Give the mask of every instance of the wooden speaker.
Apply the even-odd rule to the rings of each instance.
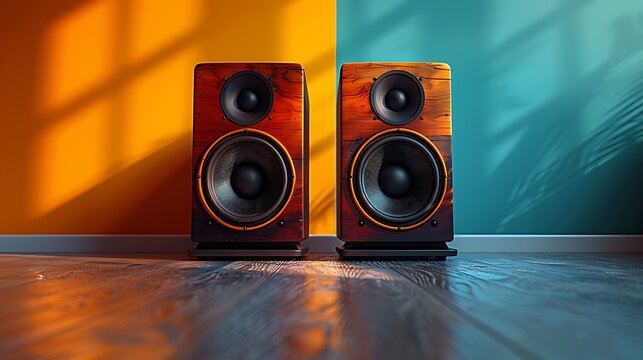
[[[200,244],[191,253],[198,256],[300,256],[306,251],[298,243],[309,236],[308,205],[308,97],[304,71],[301,65],[285,63],[206,63],[195,66],[194,88],[193,143],[192,239]]]
[[[446,63],[355,63],[342,65],[338,97],[337,138],[337,236],[346,243],[338,249],[340,255],[349,257],[380,256],[388,257],[433,256],[441,259],[458,253],[445,244],[453,239],[453,207],[451,145],[451,69]]]

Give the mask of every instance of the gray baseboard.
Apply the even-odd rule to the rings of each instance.
[[[180,234],[176,235],[0,235],[0,253],[184,253],[195,246],[188,235]],[[643,253],[643,235],[456,235],[450,246],[461,252],[598,252]],[[341,241],[332,235],[315,235],[302,243],[310,248],[310,253],[334,253],[337,246],[341,245]]]
[[[454,241],[449,245],[461,251],[473,252],[587,252],[643,253],[643,235],[571,235],[567,234],[561,235],[506,235],[456,235]]]
[[[145,253],[167,253],[184,252],[195,246],[188,235],[180,234],[176,235],[0,235],[0,253]]]

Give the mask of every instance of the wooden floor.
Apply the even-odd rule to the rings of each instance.
[[[464,254],[444,262],[341,262],[336,256],[314,257],[298,261],[197,262],[178,255],[175,259],[99,257],[0,255],[0,353],[6,358],[203,358],[207,355],[218,358],[286,359],[319,358],[355,359],[498,358],[608,358],[643,358],[643,256],[603,255],[578,255]]]

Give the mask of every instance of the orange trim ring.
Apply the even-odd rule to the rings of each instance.
[[[265,132],[256,129],[244,128],[245,129],[236,130],[228,133],[213,142],[206,150],[200,161],[197,174],[197,186],[199,198],[207,213],[216,221],[220,224],[234,230],[245,231],[255,230],[263,227],[271,223],[282,214],[293,195],[295,187],[296,177],[296,172],[294,164],[286,148],[273,136]],[[286,201],[282,209],[269,219],[261,224],[249,227],[238,226],[227,222],[215,214],[207,203],[203,190],[202,177],[202,173],[205,161],[212,150],[221,142],[230,137],[240,133],[250,133],[259,135],[267,138],[273,141],[281,150],[288,160],[292,174],[291,187]]]
[[[447,191],[447,187],[448,175],[446,165],[442,155],[434,144],[426,137],[420,133],[409,129],[399,128],[395,128],[382,131],[372,136],[362,144],[353,157],[350,168],[349,177],[348,181],[351,197],[359,212],[366,218],[373,223],[383,228],[390,230],[408,230],[416,228],[427,222],[437,211],[441,206]],[[372,142],[382,136],[390,133],[407,133],[415,136],[432,148],[439,159],[439,164],[442,168],[444,176],[443,178],[444,182],[439,200],[433,209],[423,220],[411,225],[398,227],[385,224],[373,218],[363,209],[356,196],[353,181],[353,174],[356,163],[362,151]]]

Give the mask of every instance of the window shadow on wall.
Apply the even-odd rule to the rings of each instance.
[[[131,56],[142,52],[133,41],[135,30],[142,26],[138,18],[141,14],[131,2],[123,0],[49,1],[35,6],[19,1],[2,2],[1,34],[2,62],[2,115],[0,188],[2,192],[0,233],[189,233],[191,174],[191,152],[190,148],[192,67],[196,62],[219,61],[298,61],[291,58],[286,59],[280,43],[290,28],[283,12],[294,0],[266,2],[252,1],[242,6],[232,2],[195,1],[193,14],[186,27],[143,55]],[[102,3],[113,12],[97,20],[109,19],[109,44],[101,44],[110,48],[109,76],[84,88],[52,107],[44,107],[41,102],[44,90],[43,74],[47,72],[47,42],[52,26],[68,15]],[[33,204],[38,202],[34,189],[47,179],[35,178],[39,173],[38,165],[48,161],[41,139],[57,127],[68,125],[97,103],[106,104],[102,135],[97,140],[103,157],[91,159],[101,165],[101,177],[89,188],[41,213],[33,211]],[[180,119],[173,119],[171,124],[137,116],[147,111],[130,98],[141,83],[141,77],[163,79],[157,72],[174,76],[172,82],[153,88],[145,105],[158,109],[149,114],[162,114],[165,108],[181,106]],[[140,139],[156,149],[143,156],[138,153],[134,162],[130,145],[142,133],[131,133],[132,124],[144,124],[153,132],[166,126],[165,135]],[[314,82],[316,73],[334,70],[334,47],[321,51],[307,62],[311,64],[307,76]],[[84,175],[87,164],[70,157],[63,162],[74,164],[69,176]],[[313,144],[316,153],[332,151],[332,143],[325,137]],[[154,6],[170,18],[173,14],[173,3],[154,2]],[[327,213],[333,209],[316,201],[312,207],[318,214]],[[86,151],[81,145],[70,142],[63,145],[80,154]],[[76,69],[78,79],[95,64],[87,63]],[[160,19],[151,25],[160,31],[166,24]],[[176,70],[177,59],[186,66]],[[151,43],[161,37],[148,35]],[[166,95],[160,98],[155,91]]]

